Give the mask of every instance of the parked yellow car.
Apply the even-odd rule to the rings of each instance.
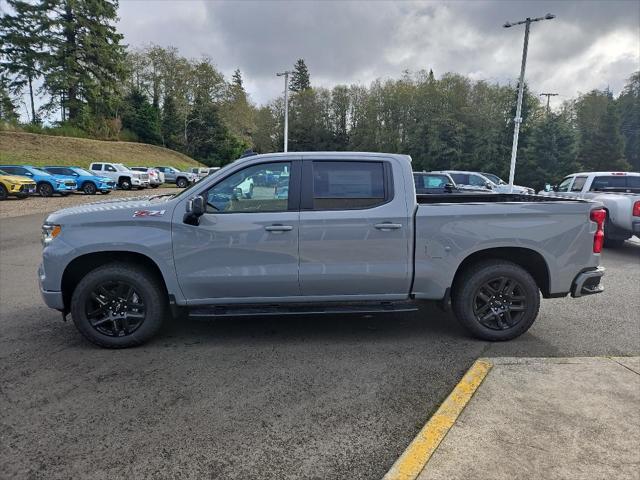
[[[31,194],[35,193],[36,189],[36,185],[31,178],[23,176],[10,175],[0,169],[0,200],[4,200],[9,196],[14,196],[20,199],[26,198]]]

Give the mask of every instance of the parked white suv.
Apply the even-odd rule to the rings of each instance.
[[[132,170],[120,163],[109,163],[95,162],[90,164],[90,170],[93,172],[100,172],[101,176],[109,177],[116,182],[118,187],[124,190],[130,190],[133,186],[140,189],[150,187],[149,174]]]

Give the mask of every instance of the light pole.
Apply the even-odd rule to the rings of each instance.
[[[547,115],[549,115],[550,111],[550,97],[553,96],[557,96],[560,94],[556,93],[540,93],[540,96],[546,96],[547,98],[547,105],[546,107],[547,111]]]
[[[520,126],[522,120],[521,115],[523,95],[525,69],[528,46],[528,42],[530,27],[531,23],[543,20],[549,20],[555,18],[555,15],[548,13],[544,17],[530,18],[529,17],[524,20],[516,22],[506,22],[502,27],[507,28],[518,25],[525,24],[525,33],[518,92],[516,115],[514,119],[514,131],[510,166],[509,181],[509,192],[512,194],[515,172],[517,149]]]
[[[279,77],[284,75],[284,95],[285,111],[284,134],[284,152],[288,152],[288,89],[288,75],[294,72],[290,71],[285,71],[275,74]]]

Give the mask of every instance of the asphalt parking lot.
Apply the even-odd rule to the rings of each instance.
[[[3,478],[97,478],[366,479],[381,478],[470,365],[477,357],[638,355],[640,351],[640,241],[634,239],[618,250],[605,250],[602,263],[607,269],[604,294],[585,298],[544,300],[538,320],[527,334],[509,343],[493,344],[468,338],[452,317],[430,306],[412,315],[258,318],[172,322],[158,338],[139,348],[119,351],[100,350],[82,339],[70,322],[62,323],[59,314],[46,308],[39,297],[35,272],[40,259],[39,229],[44,215],[40,214],[0,219],[0,471]]]

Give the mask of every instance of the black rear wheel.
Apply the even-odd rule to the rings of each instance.
[[[474,336],[481,339],[493,341],[509,340],[515,338],[528,330],[536,319],[539,310],[540,294],[536,282],[526,270],[514,263],[501,260],[490,260],[479,263],[465,271],[457,281],[454,289],[453,302],[454,311],[461,324]]]
[[[176,184],[178,188],[185,188],[188,186],[188,182],[187,179],[181,177],[176,180]]]
[[[74,323],[82,335],[93,343],[106,348],[124,348],[142,344],[155,335],[161,326],[166,312],[166,295],[158,279],[145,268],[115,263],[100,267],[90,272],[80,281],[72,295],[71,312]]]
[[[0,184],[0,200],[4,200],[7,199],[8,195],[8,193],[4,185]]]

